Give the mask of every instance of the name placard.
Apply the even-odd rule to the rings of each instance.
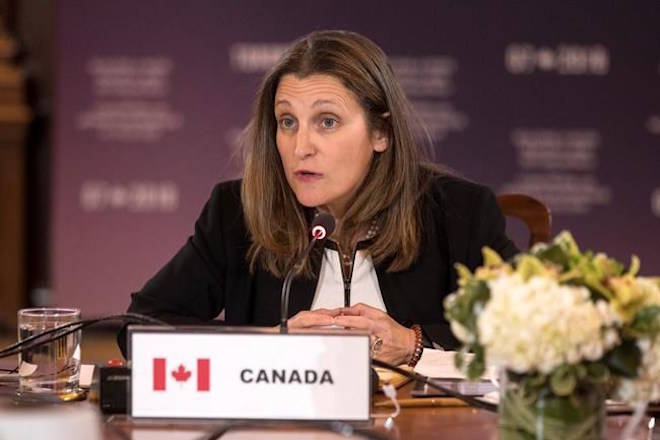
[[[326,332],[291,332],[287,334],[272,333],[253,328],[210,327],[177,328],[131,326],[128,331],[129,357],[131,364],[131,387],[129,401],[129,415],[138,418],[301,420],[369,421],[370,399],[370,377],[369,336],[364,333],[332,331]]]

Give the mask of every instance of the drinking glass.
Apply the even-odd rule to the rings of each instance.
[[[81,331],[78,330],[65,336],[29,349],[24,350],[19,353],[19,394],[40,394],[44,393],[60,395],[75,393],[79,392],[80,358],[80,349]],[[18,337],[19,341],[65,324],[80,321],[80,310],[75,308],[30,308],[18,310]],[[45,340],[60,332],[54,332],[36,340]]]

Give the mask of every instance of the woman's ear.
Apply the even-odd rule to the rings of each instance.
[[[380,130],[374,130],[372,136],[372,142],[374,151],[379,152],[384,152],[388,148],[389,144],[389,138],[384,131]]]

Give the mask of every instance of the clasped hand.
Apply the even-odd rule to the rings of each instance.
[[[415,335],[414,331],[399,324],[386,313],[370,306],[361,303],[353,306],[333,309],[318,309],[311,311],[302,311],[288,320],[288,328],[307,328],[331,326],[337,326],[349,329],[357,329],[369,332],[372,340],[372,356],[376,359],[397,365],[407,363],[412,356],[415,346]]]

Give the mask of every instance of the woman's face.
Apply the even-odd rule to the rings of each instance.
[[[365,114],[355,95],[333,76],[320,74],[299,78],[292,74],[282,76],[276,91],[274,112],[277,122],[276,142],[288,183],[301,204],[308,207],[318,207],[328,211],[337,218],[341,218],[346,210],[347,205],[366,176],[374,151],[381,152],[387,148],[388,138],[378,131],[370,131]]]

